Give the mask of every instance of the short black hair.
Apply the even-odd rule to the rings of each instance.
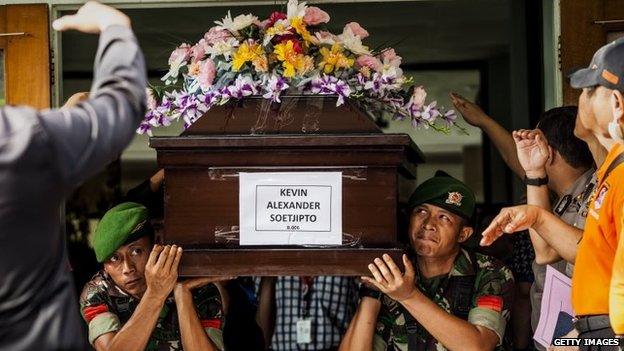
[[[543,113],[539,121],[537,128],[541,130],[550,146],[559,153],[568,164],[573,167],[579,169],[588,169],[594,166],[594,161],[592,156],[586,143],[574,135],[575,120],[579,109],[575,106],[564,106],[551,109]]]

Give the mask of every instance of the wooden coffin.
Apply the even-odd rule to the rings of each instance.
[[[408,176],[415,176],[415,165],[423,160],[422,155],[407,134],[383,134],[370,119],[350,103],[336,108],[336,97],[283,97],[281,105],[272,104],[261,98],[249,98],[240,103],[213,108],[178,137],[152,137],[149,145],[157,150],[159,166],[165,169],[165,205],[163,230],[157,239],[162,242],[180,244],[185,249],[179,273],[184,276],[225,275],[365,275],[369,262],[385,253],[391,254],[399,263],[402,249],[397,239],[398,172]],[[323,172],[342,171],[342,245],[324,246],[239,246],[239,172]]]

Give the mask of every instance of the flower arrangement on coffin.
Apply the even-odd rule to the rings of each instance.
[[[402,58],[390,47],[375,52],[361,42],[370,34],[356,22],[347,23],[340,35],[323,30],[330,17],[324,10],[293,0],[289,0],[286,13],[274,11],[268,19],[261,21],[251,13],[233,18],[230,13],[207,32],[196,45],[183,44],[174,50],[169,59],[169,71],[162,79],[165,83],[165,87],[153,87],[148,92],[148,111],[137,132],[151,134],[151,128],[170,125],[173,120],[183,119],[185,129],[212,107],[253,95],[259,95],[278,104],[283,93],[294,91],[298,94],[336,95],[338,107],[348,98],[370,114],[386,113],[397,119],[410,121],[414,128],[430,128],[446,133],[455,125],[456,115],[453,110],[444,111],[433,102],[425,103],[427,94],[422,86],[416,86],[404,76],[400,67]]]

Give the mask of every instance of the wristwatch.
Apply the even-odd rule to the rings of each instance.
[[[524,182],[526,185],[535,186],[540,186],[547,185],[549,181],[549,179],[547,175],[545,177],[541,178],[528,178],[525,174]]]
[[[369,288],[363,284],[362,284],[359,289],[359,297],[361,298],[366,297],[370,297],[374,299],[381,300],[382,296],[383,298],[383,293],[377,290],[372,290],[374,289]]]

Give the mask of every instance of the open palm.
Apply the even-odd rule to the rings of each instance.
[[[513,132],[513,137],[516,143],[517,152],[519,161],[525,172],[535,172],[544,171],[546,163],[548,162],[549,156],[549,150],[548,145],[541,131],[537,130],[521,130]]]

